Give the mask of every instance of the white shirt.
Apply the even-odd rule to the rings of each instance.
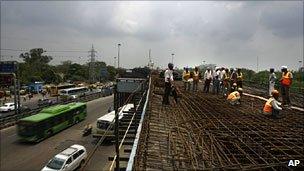
[[[220,72],[220,79],[223,80],[224,78],[224,74],[225,76],[226,72],[227,71],[223,70]]]
[[[212,79],[212,73],[210,69],[209,73],[207,69],[204,74],[204,79]]]
[[[173,70],[171,70],[167,69],[164,74],[165,80],[165,82],[169,82],[170,79],[172,83],[173,80],[174,82],[173,75]]]

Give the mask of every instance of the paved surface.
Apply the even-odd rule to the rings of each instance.
[[[64,130],[49,138],[37,144],[30,144],[20,143],[16,134],[16,126],[11,127],[1,130],[1,152],[0,169],[1,171],[12,170],[41,170],[44,166],[52,157],[60,152],[64,149],[73,144],[77,143],[86,146],[88,153],[93,149],[94,145],[94,139],[90,135],[86,137],[82,137],[82,131],[85,125],[89,123],[94,124],[97,118],[107,113],[107,108],[113,104],[113,96],[106,97],[94,100],[87,103],[88,113],[86,120],[82,121],[82,122]],[[115,150],[114,145],[111,144],[107,145],[102,145],[97,151],[94,155],[92,159],[88,164],[86,170],[100,170],[105,169],[108,163],[108,156],[113,155]]]

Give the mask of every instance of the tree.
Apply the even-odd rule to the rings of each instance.
[[[20,54],[20,58],[22,58],[24,62],[24,64],[20,64],[20,70],[19,75],[21,79],[22,83],[26,83],[36,81],[44,81],[48,83],[53,81],[51,77],[56,77],[55,74],[50,71],[50,66],[47,64],[52,60],[52,56],[42,55],[45,51],[41,48],[34,48],[36,49],[32,49],[28,52]]]

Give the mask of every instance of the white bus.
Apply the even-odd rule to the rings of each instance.
[[[102,137],[103,135],[106,131],[110,125],[110,124],[115,122],[115,111],[112,111],[97,119],[96,128],[94,128],[93,133],[94,134],[92,134],[94,138]],[[127,104],[120,108],[124,109],[120,111],[119,116],[119,120],[121,120],[122,119],[124,114],[125,114],[124,111],[128,111],[135,106],[132,104]],[[109,129],[106,135],[106,139],[110,139],[114,138],[114,124],[111,129]]]
[[[65,97],[75,99],[82,96],[86,95],[89,91],[89,89],[85,87],[74,87],[76,88],[61,89],[59,93],[60,97]]]

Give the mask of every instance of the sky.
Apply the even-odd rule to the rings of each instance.
[[[256,70],[267,70],[271,67],[279,70],[282,65],[286,65],[290,69],[297,69],[303,60],[303,1],[192,1],[63,1],[1,1],[1,49],[7,49],[28,50],[34,48],[45,48],[47,55],[53,56],[52,64],[59,64],[63,61],[69,60],[82,64],[89,61],[89,51],[93,45],[97,53],[97,60],[105,62],[110,65],[114,65],[114,59],[118,51],[117,44],[120,43],[120,66],[127,68],[147,66],[149,50],[151,48],[151,57],[155,66],[163,68],[172,60],[170,54],[174,54],[173,61],[174,65],[180,68],[187,66],[192,67],[201,65],[203,61],[225,67],[241,67]],[[22,61],[18,57],[21,51],[15,51],[1,50],[1,60],[15,60]],[[54,52],[56,51],[71,51],[69,52]]]

